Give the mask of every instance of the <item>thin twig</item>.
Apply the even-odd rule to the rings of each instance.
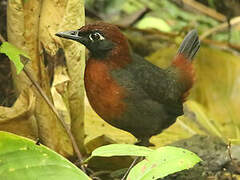
[[[140,157],[136,157],[128,169],[124,175],[121,180],[125,180],[130,171],[135,164],[136,162],[139,158]]]
[[[23,71],[35,87],[39,93],[45,101],[49,106],[53,113],[54,113],[61,123],[63,127],[66,131],[72,143],[73,148],[79,160],[81,165],[81,169],[85,172],[86,172],[84,165],[82,165],[82,159],[83,159],[78,147],[75,139],[71,132],[70,128],[67,125],[64,120],[59,114],[57,110],[53,104],[49,99],[43,90],[40,86],[33,78],[31,74],[28,70],[26,66],[24,66]],[[5,39],[0,35],[0,41],[5,42]]]
[[[109,174],[113,171],[109,171],[108,170],[104,171],[100,171],[94,172],[89,176],[93,179],[96,178],[100,178],[98,176],[105,174]]]
[[[231,141],[229,141],[227,148],[229,157],[232,165],[234,166],[234,162],[231,154]],[[230,170],[230,174],[231,180],[233,180],[233,173],[231,169]]]
[[[183,0],[181,1],[185,4],[184,5],[188,6],[190,10],[194,9],[197,10],[197,11],[207,15],[219,21],[223,21],[222,22],[226,21],[226,17],[222,14],[213,9],[206,6],[194,0]]]
[[[151,10],[147,7],[143,7],[145,8],[139,10],[139,11],[133,13],[127,16],[122,18],[123,19],[119,20],[113,24],[121,25],[121,26],[126,28],[133,25],[134,24],[146,14]]]
[[[239,55],[240,50],[240,46],[231,44],[218,41],[208,39],[204,39],[203,38],[202,43],[212,46],[214,46],[221,49],[230,51],[231,53]]]
[[[199,39],[202,40],[209,36],[210,35],[220,31],[222,31],[228,28],[228,23],[226,22],[223,23],[217,26],[210,29],[202,34]],[[230,21],[231,27],[233,27],[240,24],[240,16],[236,17],[231,20]]]

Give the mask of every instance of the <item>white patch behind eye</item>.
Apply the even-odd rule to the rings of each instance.
[[[100,33],[96,32],[93,33],[92,32],[89,36],[89,39],[93,42],[96,40],[104,40],[105,39]]]
[[[105,39],[100,33],[100,39],[98,40],[104,40]]]

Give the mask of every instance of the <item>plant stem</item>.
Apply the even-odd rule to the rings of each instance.
[[[124,175],[121,180],[125,180],[130,171],[135,164],[136,162],[139,158],[140,157],[136,157],[133,161],[132,163]]]
[[[32,77],[32,76],[29,71],[28,71],[26,67],[24,67],[23,70],[26,75],[33,84],[39,93],[43,98],[53,112],[60,121],[62,125],[66,131],[72,143],[73,147],[74,150],[80,162],[80,165],[82,161],[82,156],[79,150],[75,139],[71,132],[70,128],[67,125],[63,119],[59,114],[57,110],[54,106],[52,102],[49,99],[45,93],[39,85]],[[81,164],[81,168],[85,173],[85,169],[83,165],[82,166]]]

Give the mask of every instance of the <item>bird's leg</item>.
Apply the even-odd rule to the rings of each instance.
[[[155,146],[155,145],[149,142],[149,137],[141,137],[143,138],[138,138],[138,141],[134,144],[136,145],[149,147],[147,146]]]

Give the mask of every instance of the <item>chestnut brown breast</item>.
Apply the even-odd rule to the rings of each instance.
[[[86,91],[87,96],[92,107],[100,117],[112,124],[112,123],[114,124],[115,123],[110,121],[113,120],[121,116],[125,109],[125,104],[123,101],[124,96],[125,98],[125,93],[123,89],[117,84],[111,76],[109,66],[105,63],[104,62],[99,60],[89,59],[86,66],[84,79]]]

